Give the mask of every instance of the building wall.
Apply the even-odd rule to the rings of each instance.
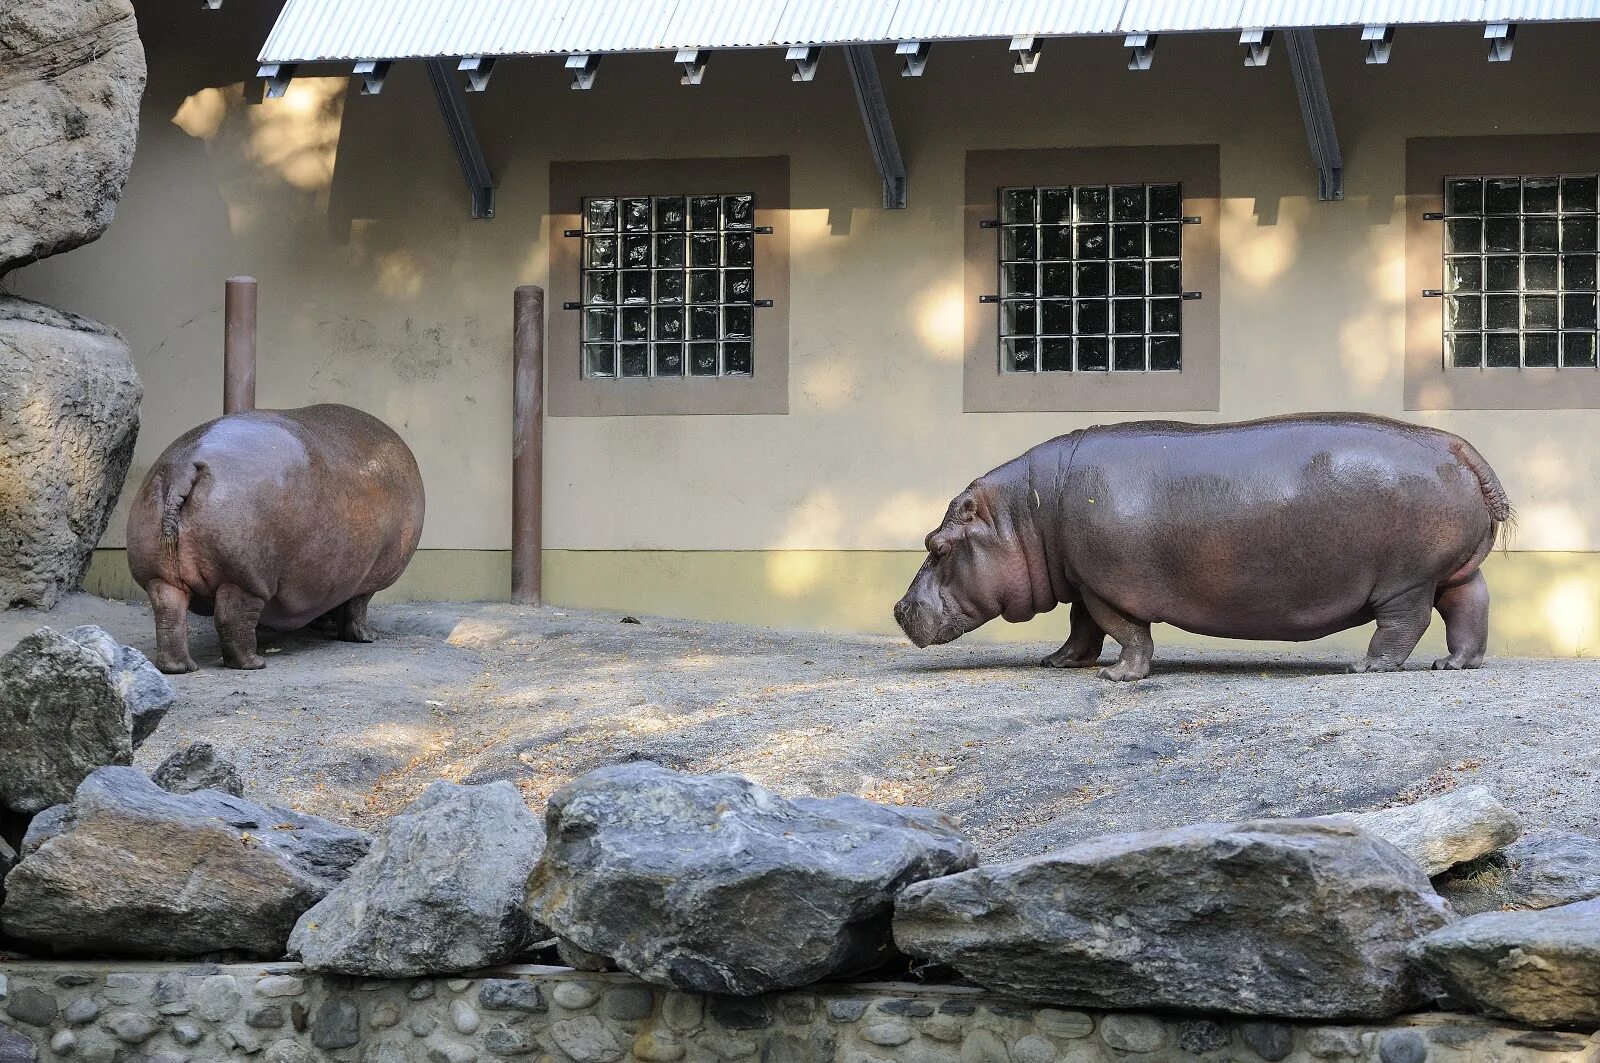
[[[1480,28],[1403,29],[1388,66],[1365,66],[1353,31],[1318,35],[1346,164],[1345,200],[1321,204],[1285,55],[1248,70],[1228,34],[1163,37],[1152,71],[1127,72],[1118,40],[1048,40],[1036,74],[1015,76],[1000,42],[936,45],[925,78],[901,79],[879,48],[886,90],[910,176],[909,209],[886,212],[841,54],[825,52],[816,82],[793,84],[778,52],[716,54],[701,87],[679,87],[669,55],[607,56],[591,92],[570,92],[558,59],[503,63],[487,93],[468,98],[498,184],[496,218],[476,222],[420,65],[398,64],[381,97],[360,97],[346,78],[299,78],[285,99],[248,105],[241,86],[271,15],[239,3],[211,13],[144,2],[138,8],[151,66],[139,152],[117,222],[99,243],[13,274],[13,289],[114,323],[130,338],[145,385],[144,426],[129,489],[172,437],[220,411],[221,279],[244,272],[261,279],[259,402],[264,407],[347,401],[391,421],[417,452],[430,497],[423,553],[396,593],[440,598],[505,594],[509,533],[511,288],[548,281],[548,173],[551,160],[784,155],[791,156],[790,412],[771,416],[552,417],[547,423],[545,540],[551,601],[810,626],[893,630],[888,613],[949,497],[974,477],[1046,437],[1129,414],[962,414],[962,184],[968,149],[1218,143],[1221,162],[1221,287],[1221,409],[1168,416],[1228,420],[1295,411],[1350,409],[1408,418],[1464,434],[1494,463],[1520,513],[1511,548],[1486,567],[1497,600],[1493,652],[1584,653],[1600,643],[1600,410],[1404,412],[1402,393],[1405,313],[1404,170],[1406,137],[1600,131],[1600,83],[1592,76],[1600,26],[1522,26],[1512,63],[1486,64]],[[985,633],[988,637],[1060,637],[1064,616]],[[96,585],[114,591],[126,584],[114,553],[96,565]],[[552,372],[575,365],[576,351],[551,350]],[[102,545],[121,546],[121,510]]]

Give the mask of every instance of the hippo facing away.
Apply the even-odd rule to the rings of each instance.
[[[942,524],[925,539],[928,556],[893,614],[916,646],[948,642],[998,616],[1017,623],[1069,602],[1070,638],[1041,663],[1054,668],[1095,665],[1107,634],[1122,646],[1118,660],[1098,673],[1109,680],[1135,680],[1147,676],[1154,648],[1149,625],[1160,622],[1205,635],[1246,639],[1310,640],[1376,620],[1377,628],[1355,671],[1399,670],[1425,632],[1435,607],[1445,620],[1449,655],[1434,662],[1439,669],[1478,668],[1486,650],[1489,594],[1479,567],[1512,509],[1493,470],[1468,442],[1450,433],[1373,416],[1354,414],[1314,414],[1210,425],[1155,420],[1094,427],[1051,439],[979,478],[952,501]]]
[[[133,576],[151,598],[157,629],[156,666],[170,674],[196,670],[187,645],[187,612],[214,616],[225,663],[234,668],[261,668],[264,663],[256,651],[256,625],[291,631],[325,618],[342,639],[361,643],[374,640],[366,618],[370,596],[396,582],[416,549],[424,517],[423,485],[413,454],[396,433],[377,418],[347,406],[327,404],[280,411],[252,411],[227,415],[189,431],[165,450],[140,486],[128,516],[128,563]]]

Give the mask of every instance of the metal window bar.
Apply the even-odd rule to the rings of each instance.
[[[701,193],[651,196],[592,196],[583,199],[581,239],[581,351],[583,376],[603,379],[753,376],[754,310],[771,302],[755,299],[755,238],[769,231],[755,225],[755,197],[749,193]]]
[[[1435,217],[1444,224],[1442,313],[1446,369],[1596,369],[1600,331],[1597,327],[1597,274],[1600,270],[1600,174],[1579,173],[1546,175],[1467,175],[1444,178],[1445,212]]]
[[[1197,296],[1182,287],[1182,185],[1173,182],[1147,184],[1001,187],[998,192],[999,347],[1001,372],[1168,372],[1182,369],[1182,301]]]

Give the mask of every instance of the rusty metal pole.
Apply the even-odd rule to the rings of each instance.
[[[512,483],[512,600],[518,604],[542,605],[542,495],[544,375],[545,292],[535,284],[516,287],[514,294],[513,364],[514,382],[513,403],[514,425]]]
[[[239,276],[226,280],[225,302],[223,413],[228,414],[255,409],[256,377],[255,369],[256,353],[257,284],[253,277]]]

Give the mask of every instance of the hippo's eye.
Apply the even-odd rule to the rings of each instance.
[[[927,545],[930,555],[936,560],[945,557],[950,553],[952,546],[948,539],[940,537],[931,537]]]

